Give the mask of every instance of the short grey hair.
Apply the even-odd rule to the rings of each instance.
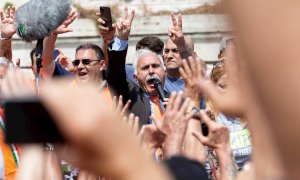
[[[0,57],[0,66],[4,66],[8,68],[9,69],[13,69],[14,65],[6,58],[4,57]]]
[[[151,51],[147,49],[140,49],[138,50],[137,50],[134,57],[132,62],[134,70],[134,73],[136,76],[137,72],[137,66],[139,59],[142,59],[140,58],[146,55],[151,55],[158,58],[159,59],[162,66],[165,71],[165,68],[162,56],[157,54],[156,53]]]

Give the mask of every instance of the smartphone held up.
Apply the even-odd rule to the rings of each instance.
[[[111,11],[110,7],[100,6],[100,14],[101,20],[102,18],[105,22],[104,26],[108,28],[110,31],[112,28],[112,20]]]

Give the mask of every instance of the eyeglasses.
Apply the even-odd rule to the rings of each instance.
[[[81,60],[76,60],[72,61],[72,63],[74,67],[77,67],[80,63],[81,62],[84,66],[89,65],[93,62],[96,61],[96,62],[100,62],[100,60],[93,60],[87,59],[83,59]]]

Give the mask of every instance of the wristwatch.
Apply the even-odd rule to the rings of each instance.
[[[9,37],[11,38],[2,38],[0,35],[0,39],[1,41],[4,40],[11,40],[13,38]]]
[[[3,40],[11,40],[12,38],[13,37],[8,38],[4,38],[2,37],[2,33],[0,31],[0,39]]]

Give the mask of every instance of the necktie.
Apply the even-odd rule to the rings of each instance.
[[[157,118],[161,120],[163,113],[162,109],[160,105],[159,97],[157,96],[151,96],[151,98],[153,101],[154,110],[154,114]],[[158,161],[162,161],[163,159],[163,152],[161,147],[160,147],[158,148],[157,148],[155,152],[155,156]]]
[[[157,96],[151,96],[151,98],[153,101],[154,109],[153,107],[154,111],[154,115],[159,119],[161,119],[163,113],[162,109],[160,105],[159,97]]]

